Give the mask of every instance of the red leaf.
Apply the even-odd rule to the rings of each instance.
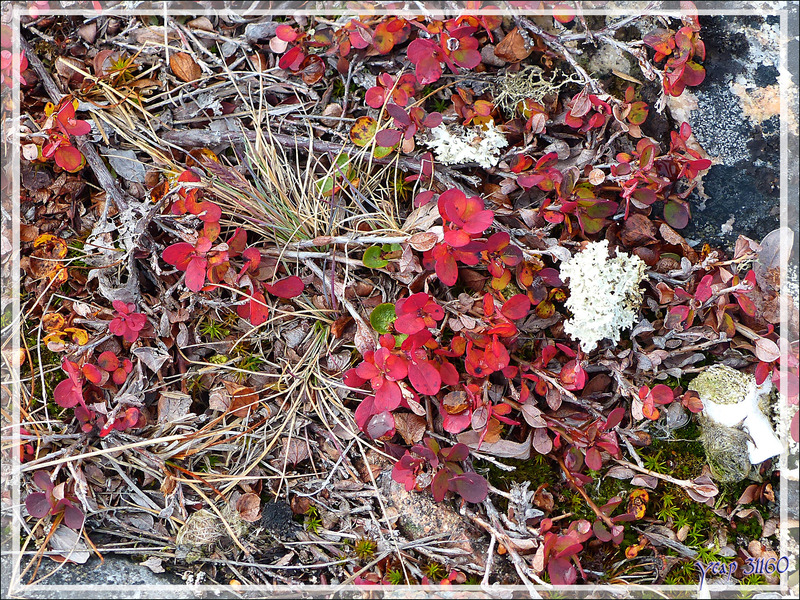
[[[467,472],[450,478],[449,483],[449,489],[457,493],[468,502],[475,503],[480,503],[488,496],[488,483],[485,478],[473,472]]]
[[[600,520],[596,520],[593,524],[592,528],[595,535],[599,540],[603,542],[607,542],[612,540],[612,535]]]
[[[748,297],[742,294],[736,293],[734,295],[740,307],[745,314],[749,316],[755,316],[757,310],[755,305],[752,300]]]
[[[673,402],[674,398],[674,392],[670,387],[664,384],[658,384],[652,388],[650,394],[656,404],[663,405]]]
[[[449,474],[446,469],[442,469],[437,472],[432,481],[431,486],[431,491],[434,498],[437,502],[442,502],[449,488]]]
[[[391,412],[385,411],[373,416],[372,416],[367,425],[365,432],[368,435],[374,440],[387,436],[394,435],[395,429],[395,423],[394,418]]]
[[[198,292],[202,290],[205,282],[208,262],[206,258],[198,256],[194,256],[190,260],[186,269],[185,282],[188,289],[194,292]]]
[[[55,152],[53,156],[56,164],[67,172],[74,173],[81,169],[85,163],[85,159],[79,150],[73,146],[62,144]]]
[[[619,425],[624,417],[626,412],[624,407],[618,407],[611,412],[608,417],[605,424],[604,429],[609,430]]]
[[[68,527],[76,531],[80,531],[84,523],[84,515],[81,510],[70,503],[67,503],[64,508],[64,524]]]
[[[25,500],[25,505],[28,512],[31,516],[38,519],[46,516],[51,510],[51,506],[45,493],[39,492],[35,492],[28,495]]]
[[[691,390],[686,392],[683,396],[682,401],[683,406],[684,406],[693,413],[698,413],[703,410],[703,406],[702,401],[697,393],[697,392]]]
[[[523,294],[518,294],[513,296],[506,301],[501,309],[501,313],[508,318],[514,320],[524,318],[529,312],[531,304],[527,295]]]
[[[97,363],[99,367],[106,371],[111,372],[119,368],[119,359],[113,352],[109,351],[105,351],[98,356]]]
[[[275,31],[275,35],[282,41],[291,42],[298,38],[298,34],[290,25],[286,24],[282,24],[277,27]]]
[[[551,559],[548,563],[547,568],[551,583],[555,585],[573,585],[577,579],[577,573],[575,568],[569,560],[565,558]]]
[[[301,46],[295,46],[283,55],[280,60],[278,65],[281,69],[293,71],[297,71],[306,57]]]
[[[106,381],[108,376],[107,372],[102,371],[96,365],[86,364],[81,369],[83,374],[88,381],[96,385],[102,385]]]
[[[754,373],[756,380],[757,385],[761,385],[767,378],[770,374],[771,370],[771,366],[768,362],[760,361],[756,368]]]
[[[375,137],[376,143],[380,146],[389,148],[399,143],[402,138],[402,133],[396,129],[385,129],[378,132]]]
[[[357,425],[361,431],[366,431],[366,426],[369,420],[374,414],[374,396],[369,396],[362,401],[357,407],[354,414],[354,418]]]
[[[449,286],[454,286],[458,278],[458,268],[455,260],[449,252],[441,259],[436,261],[435,266],[435,272],[443,284]]]
[[[112,377],[113,382],[117,385],[122,385],[127,378],[127,374],[125,370],[120,367],[113,372]]]
[[[669,225],[676,229],[682,229],[688,225],[690,215],[688,205],[679,201],[668,201],[664,207],[664,217]]]
[[[162,255],[163,260],[168,263],[183,271],[186,270],[194,252],[194,245],[184,242],[179,243],[168,246],[164,251]]]
[[[384,104],[386,97],[386,91],[381,86],[375,86],[368,89],[365,95],[365,101],[368,106],[378,109]]]
[[[421,361],[417,362],[411,362],[408,366],[408,376],[411,383],[415,390],[421,394],[430,395],[434,395],[438,393],[441,387],[441,377],[438,370],[428,361]]]
[[[71,408],[78,404],[82,399],[82,389],[80,385],[76,385],[71,379],[66,379],[58,384],[55,388],[53,394],[55,402],[60,406],[64,408]]]
[[[278,281],[271,285],[266,285],[265,288],[271,294],[280,298],[288,299],[297,297],[303,292],[305,285],[299,277],[295,276],[291,276]]]
[[[585,463],[591,470],[598,471],[602,468],[602,460],[601,455],[597,448],[591,447],[586,451],[585,456]]]
[[[43,470],[35,472],[33,476],[33,480],[36,485],[41,489],[45,491],[51,491],[54,487],[53,483],[48,472]]]

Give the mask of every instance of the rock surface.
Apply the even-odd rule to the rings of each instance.
[[[193,598],[197,596],[194,590],[179,576],[171,572],[157,573],[125,556],[105,555],[103,563],[94,555],[84,564],[68,564],[59,569],[59,565],[47,559],[43,560],[36,578],[54,573],[40,584],[19,590],[12,596],[9,589],[12,560],[11,555],[3,554],[2,560],[3,582],[2,597],[54,598],[164,598],[167,593],[170,598]],[[168,588],[163,586],[181,586]]]

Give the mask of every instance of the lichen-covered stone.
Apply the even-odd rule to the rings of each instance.
[[[190,563],[210,554],[216,544],[230,535],[227,529],[215,512],[205,509],[201,509],[190,516],[178,532],[176,539],[176,555]],[[220,512],[237,538],[245,534],[247,530],[247,524],[233,507],[225,505]]]
[[[697,377],[689,384],[688,389],[697,392],[705,404],[709,402],[724,405],[737,404],[743,401],[750,391],[755,382],[749,375],[725,365],[718,364],[712,366]]]
[[[781,453],[782,446],[764,412],[770,408],[768,400],[772,389],[769,379],[758,386],[755,377],[724,365],[713,365],[690,383],[688,389],[697,392],[703,404],[701,423],[703,427],[702,439],[712,474],[720,481],[738,481],[746,477],[750,470],[750,464],[758,464]],[[745,461],[749,462],[747,468],[743,466]]]
[[[722,483],[729,483],[741,481],[749,476],[752,468],[747,449],[747,444],[750,438],[746,432],[738,428],[722,426],[704,417],[701,421],[702,429],[700,439],[703,445],[712,477]]]
[[[573,316],[564,323],[564,331],[580,342],[581,348],[585,353],[594,350],[600,340],[609,339],[616,343],[620,340],[620,331],[630,328],[636,320],[636,313],[642,299],[640,284],[645,274],[646,264],[636,256],[629,255],[618,250],[616,258],[609,258],[608,241],[593,242],[562,265],[560,272],[562,280],[569,279],[570,296],[566,304]]]

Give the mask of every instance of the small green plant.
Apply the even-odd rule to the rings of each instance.
[[[354,554],[362,561],[368,561],[373,557],[377,548],[376,542],[367,538],[360,538],[354,543],[353,550]]]
[[[691,527],[686,538],[688,545],[693,546],[699,546],[706,538],[703,525],[698,522],[694,522]]]
[[[401,585],[405,582],[404,576],[401,570],[397,569],[393,569],[388,571],[386,575],[386,581],[391,585]]]
[[[445,569],[441,564],[437,563],[429,563],[423,568],[423,572],[427,578],[433,582],[437,582],[445,577]]]
[[[315,505],[311,505],[305,513],[305,517],[304,526],[306,530],[312,533],[316,533],[322,528],[322,522],[317,509]]]
[[[766,584],[766,580],[764,576],[759,574],[751,574],[744,577],[741,581],[741,585],[746,586],[757,586]]]
[[[222,340],[230,334],[230,329],[224,327],[222,323],[213,320],[207,317],[199,326],[199,330],[201,334],[214,340]]]
[[[665,522],[676,518],[678,514],[678,508],[674,505],[675,497],[672,493],[666,492],[661,496],[661,508],[656,512],[656,516],[661,520]]]
[[[651,471],[662,472],[666,469],[666,465],[664,463],[661,459],[662,451],[660,450],[653,455],[643,455],[642,458],[645,467]]]
[[[666,522],[674,519],[678,516],[678,511],[677,507],[673,506],[668,506],[664,503],[662,506],[656,513],[657,518],[662,521]]]
[[[685,514],[679,514],[675,519],[675,528],[680,529],[689,524],[689,517]]]

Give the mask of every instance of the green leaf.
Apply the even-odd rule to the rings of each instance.
[[[678,201],[669,201],[664,206],[664,218],[670,226],[676,229],[681,229],[687,226],[690,216],[688,204]]]
[[[330,194],[334,187],[334,181],[333,177],[325,177],[325,178],[315,181],[318,191],[321,194],[326,195]]]
[[[389,325],[396,320],[395,306],[391,303],[384,303],[375,307],[370,315],[370,322],[372,326],[378,333],[385,334],[389,332],[388,329]]]
[[[386,267],[389,262],[382,257],[382,250],[380,246],[370,246],[364,253],[362,260],[365,267],[378,269]]]
[[[373,151],[373,156],[378,159],[383,158],[391,154],[395,147],[386,147],[380,146],[376,144],[376,145]]]

